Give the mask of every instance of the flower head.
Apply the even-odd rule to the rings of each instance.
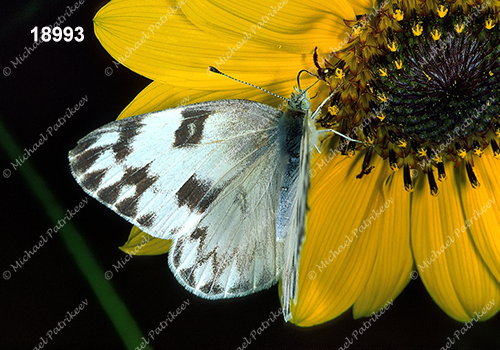
[[[323,65],[331,71],[343,68],[346,82],[332,103],[337,113],[324,116],[323,127],[341,125],[339,131],[370,143],[372,147],[332,142],[328,152],[318,155],[312,164],[313,179],[310,194],[309,228],[303,251],[311,252],[301,262],[302,274],[310,278],[301,280],[295,321],[302,325],[317,324],[334,317],[351,306],[355,317],[368,316],[396,297],[410,280],[419,274],[432,297],[443,310],[456,320],[468,321],[500,294],[500,269],[499,212],[496,195],[499,184],[495,179],[499,166],[500,62],[499,33],[492,30],[499,8],[491,3],[448,2],[446,7],[436,1],[404,2],[392,0],[384,3],[371,21],[365,22],[364,33]],[[499,306],[494,306],[480,320],[488,319],[498,312]],[[334,75],[329,80],[331,87],[338,87]],[[354,199],[352,204],[345,204],[344,198]],[[334,233],[318,239],[325,232]],[[322,300],[323,308],[316,307]],[[302,304],[307,297],[308,305]]]

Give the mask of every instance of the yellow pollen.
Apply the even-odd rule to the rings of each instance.
[[[418,24],[414,27],[412,27],[412,31],[415,37],[416,36],[420,36],[423,32],[423,27],[419,24]]]
[[[396,42],[392,42],[392,44],[388,44],[388,48],[393,52],[397,51],[398,46],[397,46]]]
[[[456,32],[459,34],[464,30],[465,26],[464,24],[456,24],[455,27]]]
[[[374,143],[374,138],[373,138],[369,136],[368,135],[365,142],[369,144],[369,145],[373,145]]]
[[[474,154],[480,157],[481,157],[481,156],[484,152],[481,148],[477,147],[474,150]]]
[[[459,149],[458,152],[458,154],[462,159],[465,158],[467,153],[465,149]]]
[[[399,139],[397,145],[401,148],[406,148],[407,144],[406,140],[402,139]]]
[[[397,69],[398,69],[398,70],[402,68],[403,66],[402,60],[398,60],[400,61],[394,61],[395,64]]]
[[[494,151],[494,157],[498,159],[500,159],[500,150],[496,149],[498,150]]]
[[[382,93],[382,96],[378,96],[378,97],[381,101],[385,103],[386,101],[387,103],[387,96],[386,98],[385,93]]]
[[[387,76],[387,69],[385,68],[379,68],[380,76],[384,77]]]
[[[500,138],[500,129],[497,129],[495,132],[496,136]]]
[[[447,14],[448,10],[447,8],[446,8],[442,5],[440,5],[437,12],[438,12],[439,17],[442,18]]]
[[[440,39],[441,35],[441,33],[437,30],[439,29],[435,29],[435,30],[431,32],[431,34],[432,38],[436,41]]]
[[[436,154],[436,155],[431,159],[437,163],[441,163],[443,162],[442,157],[442,156]]]
[[[359,34],[360,34],[362,30],[362,26],[358,26],[353,28],[353,32],[354,36],[359,36]]]
[[[380,121],[383,121],[385,119],[385,115],[382,113],[379,115],[377,115],[377,119],[378,117]]]
[[[339,109],[335,104],[334,106],[330,106],[328,109],[328,111],[333,117],[333,115],[337,115],[338,111],[339,113]]]
[[[494,24],[492,19],[487,19],[485,25],[486,29],[490,30],[491,29],[496,25]]]
[[[354,150],[348,150],[347,155],[349,158],[352,158],[355,154]]]
[[[340,80],[344,79],[345,75],[345,73],[339,68],[337,68],[335,72],[335,77],[338,79],[342,79]]]
[[[398,21],[399,21],[403,20],[404,16],[402,11],[398,9],[394,12],[393,17],[394,19]]]
[[[396,171],[400,170],[399,169],[398,165],[395,163],[394,163],[390,165],[391,170]]]
[[[417,151],[419,156],[422,157],[426,157],[427,155],[427,151],[426,149],[422,147],[423,148],[418,149]]]
[[[431,80],[431,77],[424,71],[422,71],[424,74],[428,79],[429,80]]]

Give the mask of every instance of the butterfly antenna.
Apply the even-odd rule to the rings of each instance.
[[[210,67],[208,68],[211,72],[219,74],[229,78],[235,81],[251,86],[267,93],[278,98],[282,99],[286,101],[289,101],[289,99],[283,97],[273,93],[265,89],[250,83],[234,78],[220,71],[216,68],[212,66],[208,66]]]
[[[316,75],[312,73],[307,70],[300,70],[297,76],[297,85],[299,89],[301,92],[301,96],[302,96],[310,89],[318,83],[321,79],[321,77],[317,77]],[[303,72],[307,73],[312,76],[316,77],[317,79],[314,83],[307,88],[308,89],[302,90],[302,89],[300,85],[300,76]]]
[[[303,72],[308,73],[308,74],[317,78],[319,79],[309,87],[305,90],[307,91],[308,90],[317,83],[320,79],[316,75],[312,73],[307,70],[300,70],[297,76],[297,86],[298,86],[300,90],[302,90],[300,86],[300,76]]]

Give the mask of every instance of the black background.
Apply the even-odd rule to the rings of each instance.
[[[124,67],[116,68],[94,35],[92,20],[95,14],[107,1],[86,1],[62,26],[83,27],[85,38],[83,42],[49,42],[41,45],[14,69],[12,62],[33,44],[32,28],[53,24],[76,0],[43,2],[39,1],[2,2],[0,65],[1,99],[0,121],[21,150],[32,147],[44,132],[86,95],[89,101],[27,160],[35,170],[35,176],[45,183],[64,210],[74,208],[86,195],[73,179],[68,168],[67,153],[79,139],[94,129],[116,118],[123,108],[150,82]],[[54,225],[18,170],[14,171],[11,164],[16,161],[3,148],[0,154],[0,170],[11,169],[9,178],[0,177],[2,201],[2,224],[0,247],[0,272],[12,271],[9,280],[0,279],[0,349],[18,348],[31,349],[72,310],[86,299],[89,304],[46,345],[43,349],[83,348],[125,348],[124,344],[81,271],[58,233],[19,269],[13,273],[11,266],[39,241],[41,235]],[[174,279],[163,256],[135,257],[110,280],[144,336],[189,298],[189,306],[148,345],[156,349],[205,348],[237,348],[274,312],[280,308],[277,287],[248,297],[235,300],[207,301],[189,294]],[[386,313],[348,348],[440,348],[464,325],[449,318],[431,299],[419,279],[411,282]],[[361,327],[364,320],[353,320],[350,310],[329,323],[310,328],[300,328],[277,319],[250,344],[249,348],[340,348],[353,331]],[[92,251],[94,259],[103,271],[114,270],[111,266],[126,255],[117,248],[127,240],[130,225],[89,196],[88,203],[71,221]],[[500,348],[499,330],[500,320],[498,315],[486,323],[477,323],[456,341],[453,348]],[[107,67],[113,67],[113,74],[107,77],[104,72]],[[11,69],[9,76],[3,74],[5,66]]]

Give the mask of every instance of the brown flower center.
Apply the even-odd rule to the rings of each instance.
[[[438,186],[433,174],[436,169],[440,181],[447,179],[443,162],[450,161],[465,167],[472,187],[478,187],[479,183],[473,170],[473,157],[481,157],[485,149],[491,146],[496,157],[500,157],[500,150],[496,141],[500,135],[500,35],[494,18],[500,9],[488,3],[464,8],[459,5],[446,2],[422,1],[418,8],[409,7],[407,2],[391,0],[380,7],[375,16],[365,16],[355,23],[348,23],[353,29],[348,46],[334,54],[335,58],[318,67],[321,73],[327,73],[327,80],[334,88],[344,83],[332,102],[329,112],[322,121],[324,127],[336,127],[342,132],[372,144],[371,149],[366,154],[360,177],[369,173],[371,158],[375,153],[388,160],[390,167],[395,171],[402,168],[404,172],[404,184],[407,191],[413,190],[411,170],[416,169],[426,172],[432,195],[438,193]],[[344,154],[351,155],[361,147],[352,143],[343,149]]]

